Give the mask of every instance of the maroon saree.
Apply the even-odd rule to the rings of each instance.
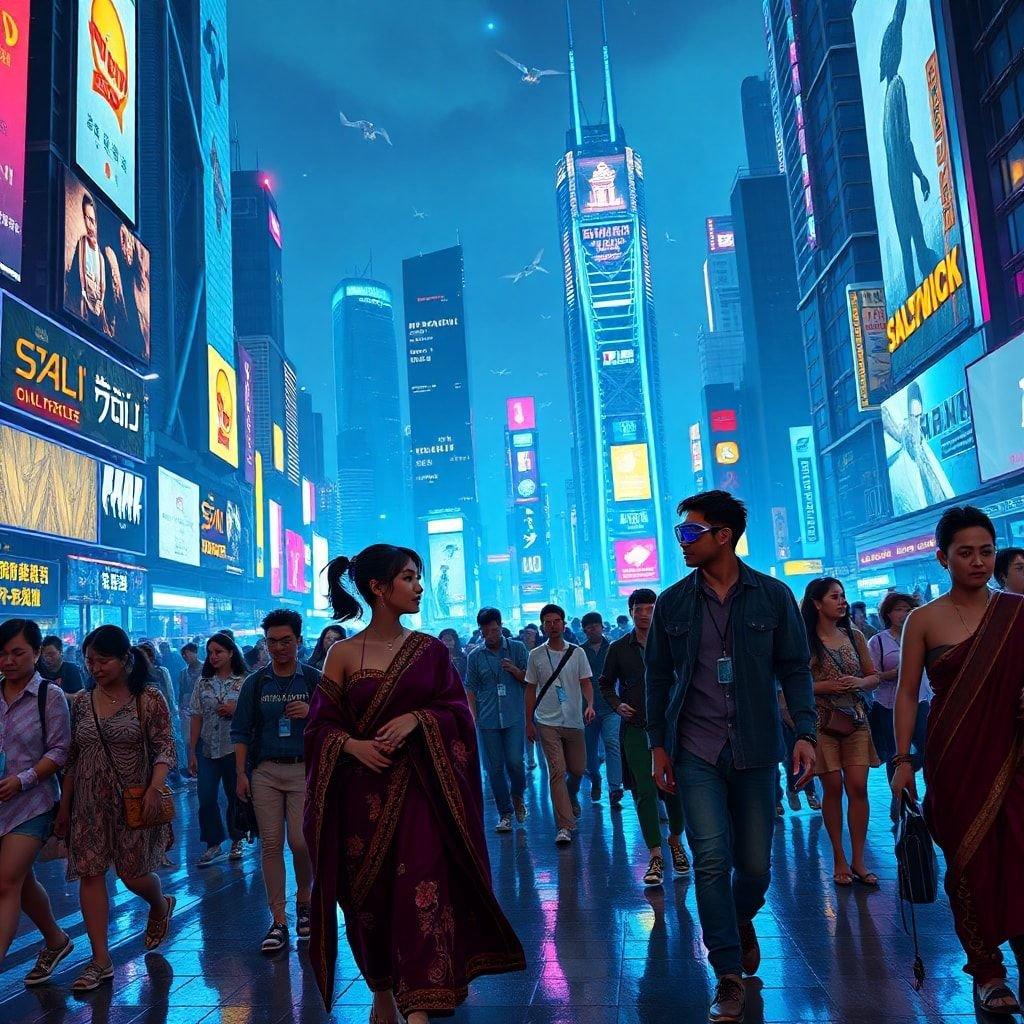
[[[968,958],[967,970],[980,980],[1001,974],[999,944],[1024,933],[1024,723],[1019,715],[1024,676],[1024,600],[1014,595],[995,594],[975,635],[941,655],[928,671],[935,694],[929,715],[924,768],[927,785],[925,812],[928,825],[947,862],[946,888]]]
[[[360,670],[343,687],[324,678],[313,696],[305,732],[307,783],[304,830],[314,869],[310,958],[326,1007],[332,1007],[338,946],[337,907],[341,906],[354,959],[373,992],[392,989],[402,1015],[417,1010],[449,1015],[466,997],[468,982],[480,975],[522,970],[526,963],[521,945],[493,895],[483,826],[481,779],[475,730],[463,687],[444,645],[423,633],[410,634],[387,671]],[[379,775],[339,750],[345,736],[370,740],[386,722],[404,713],[413,713],[420,723],[389,768]]]

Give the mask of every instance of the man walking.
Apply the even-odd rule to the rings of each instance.
[[[310,900],[312,868],[302,829],[305,792],[304,731],[311,696],[319,681],[319,672],[297,660],[302,631],[302,617],[295,611],[280,609],[270,612],[261,622],[271,663],[247,677],[239,693],[230,733],[236,756],[237,798],[252,801],[260,835],[262,871],[273,922],[260,948],[265,953],[276,953],[288,944],[285,890],[284,842],[286,829],[298,890],[296,898],[297,936],[304,939],[310,936]]]
[[[600,750],[603,743],[605,753],[605,766],[608,779],[610,805],[615,808],[621,806],[623,793],[622,766],[619,734],[621,720],[600,691],[595,685],[594,699],[595,719],[585,729],[587,760],[586,772],[591,782],[591,798],[594,803],[600,801],[602,790],[600,768]],[[591,680],[596,681],[601,678],[610,646],[608,639],[604,635],[604,621],[599,612],[589,612],[582,617],[582,628],[586,638],[583,648],[591,669]]]
[[[798,734],[792,757],[797,789],[809,779],[815,763],[816,719],[805,630],[793,596],[784,584],[741,563],[734,552],[748,522],[746,507],[726,491],[709,491],[683,500],[677,510],[686,519],[674,528],[688,566],[696,570],[666,590],[656,604],[646,650],[647,730],[655,781],[664,792],[681,794],[694,865],[698,913],[710,962],[718,980],[710,1011],[712,1022],[737,1022],[743,1019],[745,998],[742,975],[756,973],[761,958],[753,918],[764,904],[770,878],[777,762],[782,758],[783,740],[775,680],[781,687]]]
[[[527,811],[524,798],[526,783],[524,756],[524,691],[528,654],[523,644],[504,635],[500,610],[485,607],[478,613],[477,620],[483,643],[469,654],[465,684],[469,705],[477,724],[491,790],[499,815],[496,833],[512,832],[512,815],[521,824],[525,822]]]
[[[651,772],[651,758],[646,736],[645,651],[656,600],[655,592],[647,588],[636,590],[629,596],[628,605],[634,628],[610,645],[600,682],[601,692],[621,723],[621,742],[623,770],[626,785],[632,790],[643,837],[649,852],[649,861],[643,881],[648,887],[663,884],[665,866],[662,851],[662,833],[659,812],[659,792]],[[664,799],[669,821],[668,843],[675,872],[683,876],[691,870],[681,839],[684,828],[684,815],[679,792],[665,794]]]
[[[539,738],[548,765],[549,783],[557,830],[555,842],[559,845],[570,845],[581,811],[578,795],[581,780],[586,767],[586,747],[584,729],[595,718],[593,689],[588,661],[579,647],[565,642],[565,611],[557,605],[548,604],[541,610],[541,626],[548,640],[530,652],[526,675],[526,726],[528,739]]]
[[[80,691],[84,688],[83,674],[78,667],[63,658],[63,642],[59,636],[49,635],[43,639],[37,668],[44,678],[58,682],[65,695],[69,696]]]

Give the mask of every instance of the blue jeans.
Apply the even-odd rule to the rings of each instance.
[[[605,715],[596,717],[592,723],[585,727],[585,735],[587,754],[587,764],[586,773],[593,783],[600,783],[600,743],[603,742],[605,751],[605,763],[609,790],[623,790],[620,738],[621,718],[615,711]]]
[[[734,766],[731,746],[727,744],[714,766],[680,747],[675,764],[675,778],[683,802],[688,842],[692,852],[698,913],[709,960],[718,978],[728,974],[741,975],[741,948],[738,926],[751,921],[764,903],[771,876],[771,854],[774,825],[776,766],[740,770]]]
[[[513,799],[522,800],[526,787],[524,756],[524,724],[521,723],[503,728],[479,728],[479,736],[492,794],[501,817],[513,814]]]
[[[223,788],[227,802],[228,832],[233,843],[243,837],[232,827],[233,812],[236,801],[236,770],[234,753],[216,759],[205,756],[200,749],[196,759],[198,768],[197,791],[199,806],[200,839],[209,847],[221,844],[225,837],[224,819],[220,806],[218,789]]]

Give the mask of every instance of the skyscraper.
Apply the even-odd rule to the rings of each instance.
[[[698,332],[698,355],[700,363],[702,386],[721,384],[739,385],[743,380],[744,340],[733,224],[730,217],[709,217],[706,222],[707,254],[703,267],[708,327]]]
[[[665,499],[660,461],[663,451],[656,326],[648,244],[643,163],[617,123],[611,64],[602,2],[605,119],[597,124],[583,124],[570,12],[567,4],[571,109],[566,153],[556,168],[556,193],[564,264],[566,337],[575,484],[581,510],[578,535],[583,575],[591,581],[591,596],[602,603],[619,598],[641,580],[652,585],[665,579],[663,522]]]
[[[781,164],[774,128],[771,88],[767,77],[747,76],[741,84],[741,102],[748,166],[750,172],[775,173],[780,172]]]
[[[264,336],[273,339],[283,355],[285,342],[284,333],[282,257],[283,240],[280,218],[268,175],[260,170],[238,170],[231,174],[234,307],[236,329],[239,337]]]

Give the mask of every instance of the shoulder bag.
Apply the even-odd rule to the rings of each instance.
[[[577,646],[570,643],[567,647],[566,651],[553,673],[543,686],[538,694],[534,708],[534,718],[543,698],[557,679],[577,648]]]
[[[174,819],[175,811],[172,792],[165,785],[158,790],[160,798],[159,808],[154,820],[145,820],[143,800],[148,785],[122,786],[117,769],[108,745],[95,707],[94,694],[90,693],[89,700],[100,741],[112,772],[115,783],[120,793],[127,827],[131,829],[139,829],[156,827],[170,822]],[[141,695],[136,697],[136,708],[141,730],[145,759],[151,775],[152,769],[145,717],[142,711]]]
[[[858,702],[853,708],[838,706],[828,695],[817,695],[815,699],[818,716],[818,731],[831,737],[841,739],[851,735],[859,729],[867,726],[867,717],[862,704]],[[824,647],[825,652],[839,671],[845,675],[844,667],[829,648]],[[857,643],[851,638],[851,643],[863,673],[863,665]]]
[[[914,905],[936,902],[938,887],[938,873],[937,860],[931,837],[919,806],[905,788],[901,797],[895,844],[895,853],[897,864],[901,919],[905,932],[911,933],[906,924],[903,902],[910,903],[915,956],[914,965],[915,987],[918,991],[923,985],[925,974],[924,964],[919,952]]]

